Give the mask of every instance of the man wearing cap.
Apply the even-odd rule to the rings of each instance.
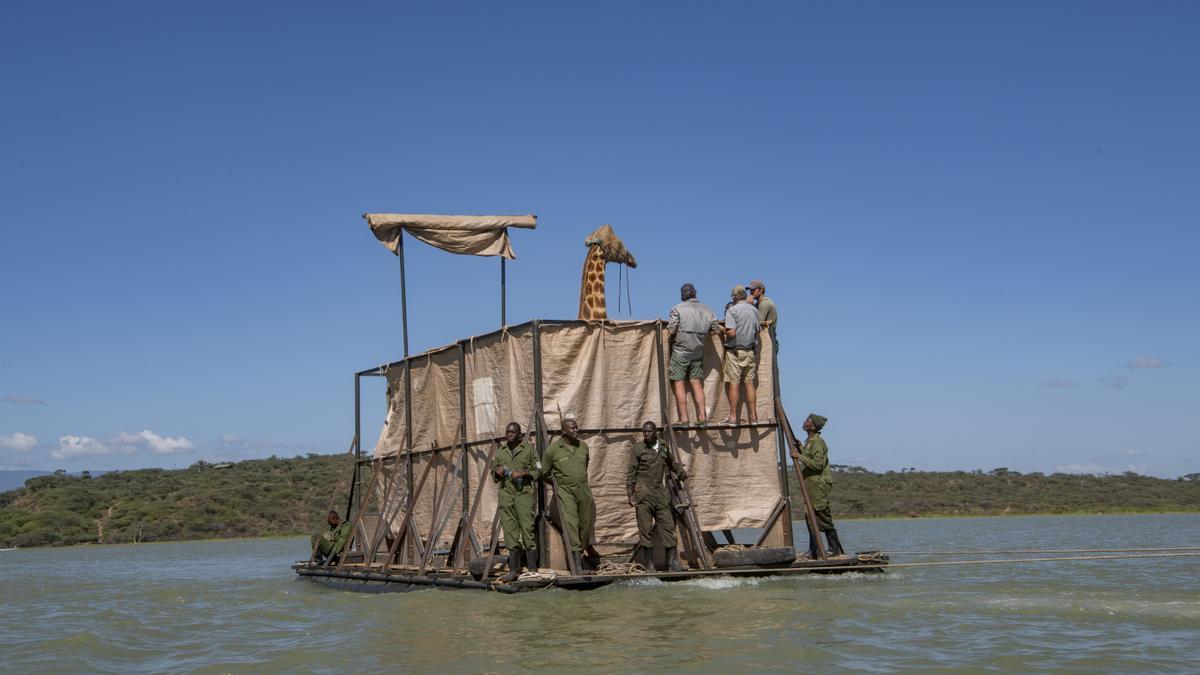
[[[322,533],[312,536],[311,543],[313,551],[313,561],[319,565],[333,562],[342,552],[350,538],[352,528],[349,520],[343,522],[337,512],[330,510],[327,515],[327,521],[328,529]]]
[[[737,424],[739,415],[739,389],[744,387],[749,420],[752,424],[757,422],[755,379],[757,368],[757,357],[756,350],[760,325],[758,310],[747,302],[747,293],[743,286],[737,285],[731,291],[732,305],[727,309],[724,322],[725,346],[723,373],[729,406],[729,416],[722,424]]]
[[[830,555],[835,557],[845,555],[841,545],[832,519],[829,498],[832,486],[832,477],[828,457],[828,448],[820,433],[828,420],[823,416],[813,413],[806,418],[802,426],[803,430],[807,432],[807,439],[797,452],[795,448],[797,441],[793,439],[792,459],[800,463],[805,486],[813,507],[818,528],[824,533],[828,543]],[[817,556],[817,544],[815,535],[810,531],[809,553],[813,559]]]
[[[667,329],[671,339],[671,354],[669,364],[669,375],[677,405],[678,421],[690,423],[686,390],[689,385],[692,392],[698,422],[704,425],[707,421],[707,411],[703,387],[703,359],[705,346],[709,334],[719,328],[713,309],[696,299],[696,289],[692,283],[684,283],[680,289],[681,302],[671,308]]]
[[[775,303],[765,295],[765,284],[760,280],[752,280],[747,287],[751,302],[755,305],[759,313],[762,327],[768,330],[776,354],[779,348],[776,334],[777,316],[777,309]]]

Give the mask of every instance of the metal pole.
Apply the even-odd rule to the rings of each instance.
[[[402,229],[398,237],[397,255],[399,259],[401,286],[402,324],[403,346],[403,354],[406,359],[409,355],[409,347],[407,317],[406,284],[405,267],[403,240],[403,231]]]
[[[360,376],[355,374],[354,383],[355,393],[354,397],[355,419],[355,464],[353,480],[351,484],[351,494],[348,503],[346,520],[350,519],[351,506],[357,503],[361,508],[361,493],[358,502],[354,501],[356,487],[361,479],[361,460],[362,456],[361,447],[361,399]]]
[[[501,317],[501,325],[502,327],[506,325],[506,259],[501,255],[500,261],[501,303],[500,301]]]

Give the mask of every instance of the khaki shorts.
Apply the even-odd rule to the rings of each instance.
[[[735,350],[729,349],[725,352],[723,364],[723,374],[725,382],[753,381],[757,371],[757,358],[753,349]]]
[[[703,380],[703,357],[692,360],[672,354],[669,361],[669,381],[696,380]]]

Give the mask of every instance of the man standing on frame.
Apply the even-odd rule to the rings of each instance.
[[[562,512],[562,528],[569,539],[572,551],[581,554],[590,546],[595,520],[595,505],[588,481],[589,446],[578,437],[578,425],[574,419],[568,418],[562,423],[562,436],[552,442],[543,455],[543,475],[557,483],[557,496]]]
[[[698,424],[707,424],[707,412],[703,384],[703,358],[708,335],[719,328],[713,309],[696,299],[696,290],[693,284],[685,282],[680,289],[681,301],[670,310],[667,328],[671,341],[669,375],[677,405],[678,420],[683,423],[690,424],[687,402],[687,388],[691,388]]]
[[[778,321],[776,304],[770,298],[765,295],[765,286],[761,280],[752,280],[747,287],[751,301],[756,307],[759,313],[761,326],[767,329],[774,347],[774,353],[778,353],[779,347],[776,329]]]
[[[659,538],[663,544],[670,571],[681,571],[676,552],[676,531],[669,490],[666,482],[669,472],[673,471],[680,480],[686,479],[686,471],[676,466],[670,449],[659,439],[656,424],[652,421],[647,421],[642,426],[643,442],[636,445],[630,450],[626,479],[627,494],[630,506],[635,508],[639,536],[638,545],[634,548],[633,562],[641,564],[649,572],[656,572],[653,560],[654,531],[657,524]]]
[[[534,450],[522,439],[521,426],[516,422],[510,422],[506,427],[504,444],[498,449],[492,464],[492,479],[499,484],[498,509],[508,554],[509,572],[501,579],[506,582],[513,582],[520,576],[523,562],[530,572],[538,571],[538,552],[534,529],[537,496],[536,485],[541,476],[541,465]]]
[[[757,309],[747,302],[747,294],[743,285],[733,287],[731,295],[733,303],[726,312],[724,323],[724,332],[726,337],[723,373],[729,406],[729,415],[723,424],[739,424],[739,409],[740,405],[739,388],[744,388],[750,423],[757,423],[755,378],[757,373],[757,349],[760,319]]]

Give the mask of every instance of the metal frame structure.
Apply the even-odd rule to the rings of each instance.
[[[476,536],[474,525],[489,466],[502,437],[467,440],[466,385],[467,352],[474,340],[528,327],[532,334],[534,419],[526,430],[541,457],[552,435],[560,432],[549,429],[541,409],[543,399],[541,334],[543,326],[596,324],[582,320],[537,320],[511,327],[506,324],[506,260],[501,256],[500,329],[414,356],[409,349],[403,231],[396,252],[400,265],[403,359],[354,373],[354,438],[350,452],[354,459],[346,519],[354,522],[353,536],[332,567],[299,562],[294,567],[299,574],[330,585],[361,590],[372,584],[394,591],[431,585],[515,591],[533,587],[488,584],[491,558],[499,549],[499,514],[494,515],[486,547]],[[778,364],[772,357],[776,421],[729,425],[672,425],[670,421],[670,392],[661,322],[654,322],[660,425],[678,462],[677,431],[706,433],[769,429],[776,433],[780,498],[763,528],[757,544],[794,547],[791,523],[792,504],[788,472],[788,449],[797,443],[781,401]],[[704,531],[694,512],[694,502],[685,481],[673,484],[673,501],[680,518],[678,532],[690,570],[655,574],[664,578],[686,578],[703,574],[781,574],[839,571],[877,571],[887,564],[887,560],[828,560],[821,544],[812,505],[798,465],[794,465],[800,486],[802,506],[810,534],[818,541],[817,560],[769,570],[716,569],[711,552],[717,545],[714,531]],[[459,369],[459,420],[457,438],[450,446],[413,448],[411,368],[415,359],[457,347]],[[385,377],[395,368],[403,368],[405,449],[395,456],[365,459],[362,447],[361,381],[365,377]],[[462,462],[435,494],[429,532],[419,532],[412,513],[418,497],[422,494],[430,471],[442,452],[450,463],[458,451]],[[595,588],[629,576],[615,575],[600,577],[583,573],[564,532],[557,537],[571,575],[555,585],[574,588]],[[551,525],[545,511],[549,502],[545,482],[539,482],[536,530],[544,567],[551,558]],[[457,506],[458,519],[450,547],[433,569],[435,547]],[[471,448],[491,444],[490,448],[472,497]],[[472,557],[490,556],[481,582],[466,577]],[[640,431],[640,427],[581,429],[580,434],[626,434]],[[400,483],[400,462],[405,463],[403,504],[392,504]],[[431,455],[419,478],[414,480],[414,456]],[[379,517],[368,533],[368,512],[376,500]],[[362,466],[374,468],[367,487],[362,486]],[[733,544],[731,532],[723,531],[728,542]],[[386,552],[380,561],[381,546],[386,543]],[[399,523],[393,535],[391,523]]]

